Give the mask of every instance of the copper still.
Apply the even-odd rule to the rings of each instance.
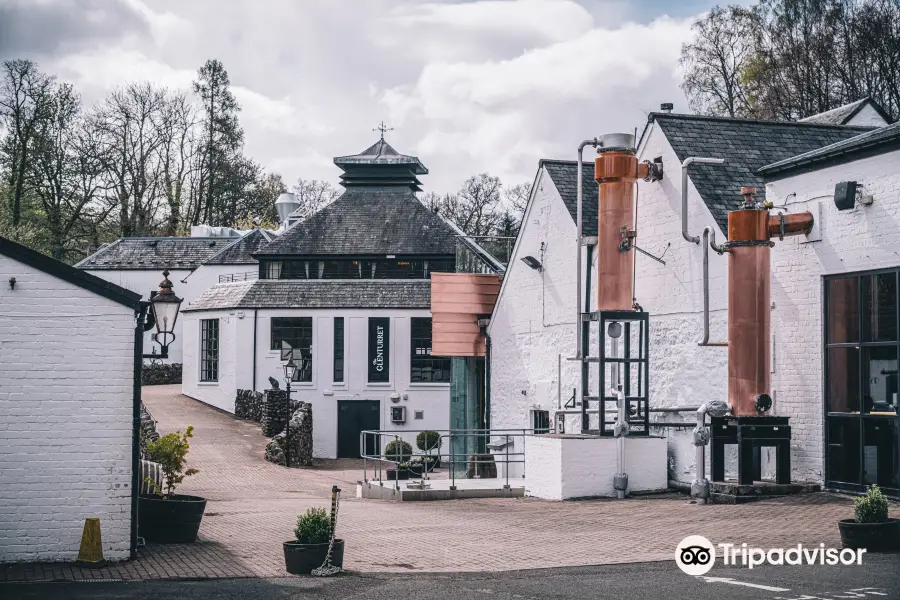
[[[723,245],[729,255],[728,278],[728,394],[734,416],[756,416],[769,410],[772,403],[770,395],[771,350],[771,277],[770,256],[773,238],[782,239],[786,236],[810,233],[813,225],[813,215],[808,212],[790,214],[770,215],[768,211],[772,204],[754,202],[755,188],[746,187],[741,190],[744,200],[743,208],[728,212],[728,241]]]
[[[595,160],[595,179],[599,184],[598,229],[598,310],[631,310],[634,305],[633,295],[634,253],[629,251],[636,233],[634,229],[634,199],[637,178],[646,179],[651,166],[647,163],[639,163],[634,150],[626,148],[614,148],[602,151]]]

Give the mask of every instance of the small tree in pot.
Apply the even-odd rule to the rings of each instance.
[[[409,473],[405,468],[401,468],[401,465],[408,463],[412,456],[413,452],[412,447],[408,442],[398,439],[390,442],[385,446],[384,454],[384,458],[395,463],[397,466],[392,469],[390,468],[386,470],[388,480],[403,480],[408,479]]]
[[[327,559],[332,532],[332,520],[324,508],[309,508],[305,514],[298,516],[295,532],[295,540],[283,543],[286,570],[292,574],[309,574],[315,569],[323,565]],[[336,567],[342,567],[344,548],[344,540],[335,539],[331,550],[331,564]]]
[[[199,470],[192,468],[186,468],[186,456],[190,447],[189,439],[193,437],[193,426],[189,425],[183,434],[180,430],[161,437],[157,440],[147,442],[147,457],[151,461],[159,464],[164,476],[164,486],[160,487],[154,480],[148,479],[155,493],[139,496],[138,534],[147,541],[165,543],[186,543],[195,541],[204,512],[206,500],[201,497],[175,494],[176,489],[186,477],[196,474]]]
[[[854,514],[855,518],[840,520],[839,525],[843,548],[859,549],[864,548],[872,552],[900,550],[900,520],[889,518],[889,504],[878,486],[873,484],[868,489],[865,495],[855,499]]]
[[[434,468],[440,466],[440,458],[441,436],[437,431],[421,431],[416,438],[416,447],[427,455],[423,460],[427,472]],[[437,450],[437,456],[432,456],[432,450]]]

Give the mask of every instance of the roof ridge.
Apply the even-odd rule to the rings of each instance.
[[[834,129],[867,131],[874,128],[870,126],[856,126],[836,124],[830,124],[799,121],[785,121],[773,120],[751,119],[717,116],[705,115],[697,115],[685,113],[673,113],[651,112],[648,116],[648,121],[669,119],[674,120],[697,120],[730,122],[746,124],[758,124],[772,126],[796,126],[801,127]]]
[[[107,244],[103,244],[99,247],[92,253],[79,261],[72,266],[78,268],[84,263],[98,254],[103,251],[105,251],[121,242],[123,238],[119,238],[113,242]]]

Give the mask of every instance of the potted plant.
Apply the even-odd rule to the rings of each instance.
[[[400,469],[406,472],[409,477],[422,477],[424,470],[424,464],[420,459],[416,458],[399,465]]]
[[[429,471],[440,466],[440,459],[441,435],[436,431],[431,431],[427,430],[419,433],[416,438],[416,445],[418,449],[425,453],[427,457],[424,462]],[[438,450],[438,456],[431,456],[431,452],[436,449]]]
[[[408,442],[401,440],[393,440],[386,445],[383,455],[385,459],[395,463],[398,467],[386,469],[387,478],[389,481],[394,480],[407,480],[409,476],[409,471],[401,466],[408,463],[412,456],[413,451],[411,446]]]
[[[315,569],[323,565],[328,557],[329,546],[331,542],[332,522],[326,510],[321,508],[309,508],[305,514],[298,516],[295,532],[295,540],[283,543],[286,570],[292,574],[309,574]],[[331,554],[331,565],[342,568],[344,549],[344,541],[340,539],[334,539]]]
[[[146,481],[154,492],[139,496],[138,533],[147,541],[165,543],[186,543],[195,542],[206,505],[206,499],[201,497],[175,494],[176,487],[187,477],[196,474],[199,470],[192,468],[185,468],[186,456],[190,446],[188,440],[193,437],[193,426],[188,426],[185,432],[179,431],[160,437],[157,441],[147,441],[147,455],[148,459],[159,464],[166,484],[162,487],[150,477]]]
[[[867,490],[865,495],[854,500],[854,519],[844,519],[839,522],[839,528],[843,547],[857,549],[864,548],[871,552],[880,552],[900,550],[900,520],[888,517],[889,506],[879,487],[873,484]]]

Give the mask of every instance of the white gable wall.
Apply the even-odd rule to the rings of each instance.
[[[881,127],[888,124],[880,114],[874,109],[870,103],[866,103],[846,124],[856,126],[862,126]]]
[[[100,517],[104,557],[109,560],[123,560],[129,557],[131,510],[133,375],[135,314],[134,310],[0,254],[0,388],[0,562],[27,561],[73,561],[77,556],[86,517]],[[8,278],[16,277],[15,289],[8,288]]]

